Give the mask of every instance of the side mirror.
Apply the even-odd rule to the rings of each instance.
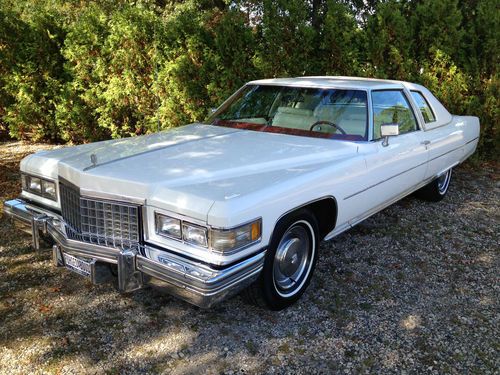
[[[385,147],[389,145],[388,140],[390,136],[395,136],[399,135],[399,124],[395,123],[390,123],[392,124],[382,124],[381,127],[381,136],[383,139],[382,145]]]

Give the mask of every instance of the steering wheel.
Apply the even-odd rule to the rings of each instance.
[[[312,124],[310,128],[310,131],[313,131],[315,127],[317,127],[321,125],[327,125],[333,127],[337,130],[340,131],[341,134],[346,135],[346,132],[338,125],[332,122],[324,120],[319,120]],[[321,131],[321,127],[319,127],[317,131]]]

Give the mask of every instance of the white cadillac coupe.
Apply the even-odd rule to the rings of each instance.
[[[41,152],[29,156],[21,161],[22,189],[20,198],[4,202],[4,212],[29,228],[35,248],[40,249],[40,239],[52,240],[53,262],[99,283],[114,280],[118,289],[127,293],[151,283],[163,286],[168,292],[199,306],[207,307],[243,290],[250,300],[276,310],[289,306],[304,293],[314,272],[320,241],[330,239],[412,192],[427,200],[438,201],[446,195],[452,176],[452,169],[475,151],[479,135],[479,121],[477,117],[451,115],[425,87],[406,82],[346,77],[302,77],[287,79],[269,79],[249,82],[215,110],[207,121],[140,137],[107,141]]]

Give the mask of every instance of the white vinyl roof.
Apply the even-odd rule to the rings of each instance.
[[[255,81],[249,82],[250,84],[267,85],[278,85],[304,87],[332,87],[341,88],[364,89],[375,89],[398,88],[403,88],[407,82],[376,79],[356,77],[330,76],[311,76],[309,77],[281,78],[257,80]]]

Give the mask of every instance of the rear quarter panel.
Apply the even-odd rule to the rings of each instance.
[[[454,120],[458,123],[461,123],[464,130],[464,134],[465,144],[463,150],[463,156],[461,161],[463,161],[473,154],[477,147],[479,139],[480,133],[480,121],[478,117],[472,116],[454,116]]]
[[[438,175],[462,162],[471,155],[476,149],[479,137],[479,118],[470,116],[452,116],[451,122],[443,126],[425,131],[425,138],[431,142],[428,147],[429,153],[429,161],[426,176],[428,178]]]

